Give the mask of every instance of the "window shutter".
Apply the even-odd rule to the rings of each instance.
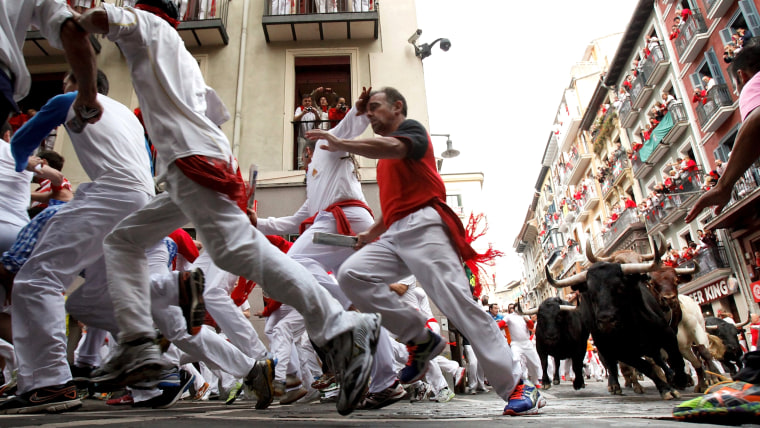
[[[728,43],[732,41],[732,29],[730,28],[727,28],[720,30],[720,35],[722,42],[724,46],[728,44]]]
[[[739,0],[739,7],[752,34],[754,38],[755,37],[760,35],[760,17],[755,6],[752,1],[746,0]]]
[[[689,77],[692,84],[692,94],[694,92],[693,91],[699,89],[703,89],[702,87],[702,83],[698,73],[694,73],[689,76]]]
[[[707,52],[704,53],[705,58],[713,78],[716,82],[716,84],[725,84],[726,82],[724,78],[722,70],[716,54],[714,48],[710,48]]]

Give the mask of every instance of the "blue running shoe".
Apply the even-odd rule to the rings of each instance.
[[[528,380],[521,380],[511,395],[507,404],[504,409],[503,414],[512,416],[533,415],[537,414],[539,409],[545,406],[546,402],[540,393],[537,387]]]
[[[425,374],[429,366],[429,361],[441,353],[447,344],[442,337],[429,330],[426,330],[428,337],[426,341],[418,343],[410,342],[407,345],[409,355],[407,365],[398,373],[399,379],[402,384],[409,384],[421,379]]]

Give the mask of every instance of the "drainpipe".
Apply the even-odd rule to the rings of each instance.
[[[232,149],[233,155],[237,158],[239,157],[242,119],[242,101],[245,73],[246,47],[247,33],[249,14],[249,8],[250,0],[244,0],[243,17],[241,35],[239,61],[235,108],[235,117],[233,137],[233,145]]]

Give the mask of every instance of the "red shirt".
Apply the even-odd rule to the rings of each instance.
[[[344,111],[340,111],[339,109],[334,108],[330,108],[328,111],[328,118],[331,122],[331,128],[338,124],[336,123],[340,121],[345,117],[345,116],[348,111],[348,110]]]

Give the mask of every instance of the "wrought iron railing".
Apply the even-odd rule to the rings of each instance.
[[[663,62],[667,61],[667,58],[663,50],[659,44],[653,46],[650,50],[650,55],[643,60],[641,67],[643,74],[647,76],[647,79],[652,76],[656,67]]]
[[[377,1],[373,0],[272,0],[267,1],[265,15],[313,14],[337,13],[366,12],[376,11]]]
[[[715,114],[721,107],[732,106],[733,102],[730,89],[729,89],[727,84],[716,84],[707,92],[706,101],[705,103],[699,103],[696,108],[698,119],[700,126],[704,126],[713,118]]]
[[[677,265],[680,267],[687,268],[694,267],[695,263],[698,264],[699,268],[692,278],[695,279],[706,275],[718,269],[727,268],[731,267],[730,266],[725,248],[726,247],[720,246],[701,248],[697,253],[695,253],[691,260],[683,261]]]
[[[604,247],[608,247],[631,225],[641,221],[637,214],[637,210],[633,208],[624,210],[620,215],[618,219],[611,225],[608,231],[602,234],[602,238]]]
[[[679,36],[673,41],[680,59],[683,55],[689,47],[692,41],[697,35],[707,33],[708,28],[702,15],[698,9],[692,9],[693,13],[691,17],[685,20],[681,25]]]

